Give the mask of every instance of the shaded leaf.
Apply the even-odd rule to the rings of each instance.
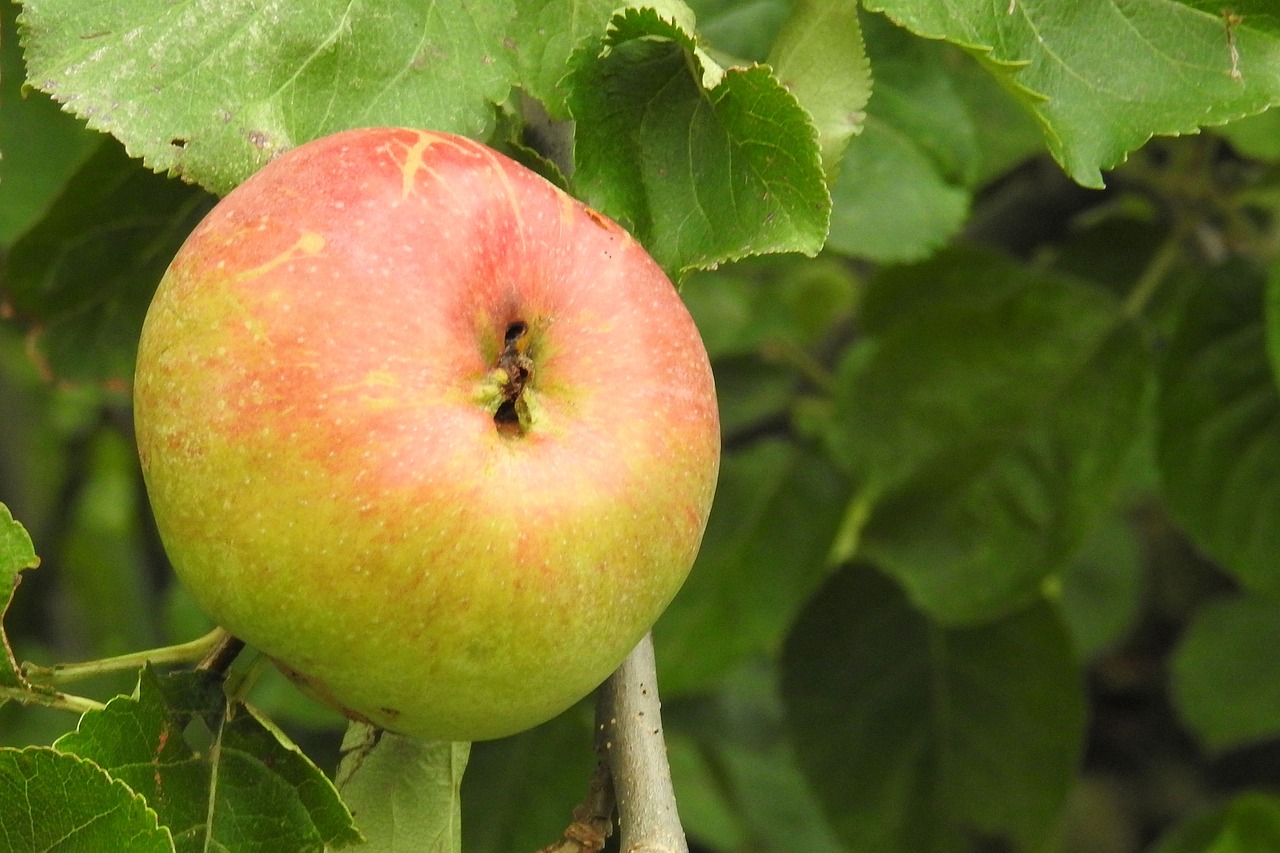
[[[154,288],[185,237],[211,207],[215,199],[197,188],[153,174],[126,156],[119,145],[111,143],[100,146],[67,183],[42,220],[13,245],[0,270],[0,285],[18,318],[33,330],[35,349],[48,373],[60,380],[121,385],[131,380],[138,337]]]
[[[779,441],[764,441],[723,458],[720,483],[699,556],[683,589],[654,628],[654,640],[665,696],[711,685],[752,654],[777,650],[792,619],[829,571],[829,556],[848,496],[848,485],[821,453],[796,444]]]
[[[1141,560],[1140,544],[1125,520],[1116,514],[1102,520],[1084,542],[1082,548],[1062,571],[1056,603],[1064,623],[1072,635],[1079,657],[1086,659],[1121,640],[1136,618],[1142,602],[1144,567]]]
[[[663,703],[673,782],[679,804],[681,819],[690,836],[724,850],[749,850],[764,853],[837,853],[844,850],[827,824],[813,790],[799,770],[796,753],[788,738],[778,691],[777,668],[754,661],[735,671],[715,693]]]
[[[361,849],[374,853],[458,853],[461,849],[460,786],[471,744],[463,742],[424,741],[385,732],[363,723],[352,722],[343,741],[343,757],[337,772],[337,785],[367,842]]]
[[[894,583],[866,566],[858,564],[837,574],[812,598],[788,640],[783,661],[783,697],[801,765],[822,800],[829,820],[849,849],[910,853],[965,849],[965,837],[1007,835],[1022,849],[1036,849],[1049,835],[1072,781],[1084,731],[1084,698],[1070,641],[1051,609],[1043,603],[995,623],[964,629],[943,629],[912,608]]]
[[[317,0],[304,4],[281,0],[235,0],[212,9],[158,0],[87,4],[76,0],[26,0],[20,20],[31,85],[51,95],[95,129],[112,133],[155,171],[175,173],[223,195],[275,156],[301,143],[350,127],[389,125],[424,127],[472,136],[482,135],[492,120],[492,104],[505,100],[513,80],[512,59],[502,41],[515,10],[511,0],[471,2],[456,0],[419,4],[382,0],[353,4],[340,0]]]
[[[1273,601],[1244,598],[1207,604],[1196,613],[1173,658],[1172,683],[1173,698],[1184,720],[1206,745],[1215,750],[1223,750],[1280,735],[1280,664],[1273,651],[1280,646],[1280,605]]]
[[[756,353],[767,355],[785,347],[804,349],[816,345],[835,324],[850,319],[856,300],[859,283],[845,263],[833,258],[821,258],[800,262],[789,256],[753,258],[712,271],[693,273],[681,288],[681,295],[694,318],[713,364],[722,358]]]
[[[573,59],[568,84],[570,109],[576,124],[574,188],[579,197],[624,225],[672,276],[752,254],[793,251],[815,254],[825,239],[830,208],[814,129],[803,109],[763,65],[721,71],[708,65],[691,35],[653,10],[629,10],[614,16],[603,44],[580,50]]]
[[[831,194],[833,203],[829,249],[881,261],[919,260],[946,242],[959,229],[969,211],[970,186],[980,158],[974,121],[943,63],[943,47],[914,37],[875,16],[865,16],[865,30],[875,83],[863,132],[851,142]]]
[[[1263,317],[1263,272],[1247,264],[1238,262],[1207,273],[1184,305],[1161,367],[1157,456],[1166,503],[1195,543],[1250,588],[1271,594],[1280,593],[1280,575],[1274,558],[1280,547],[1280,397],[1267,358]]]
[[[7,849],[15,851],[109,850],[121,853],[172,853],[174,847],[168,828],[158,825],[156,815],[141,796],[89,760],[46,747],[32,747],[24,749],[0,748],[0,835]]]
[[[1238,20],[1224,17],[1224,5],[1214,0],[1154,0],[1126,4],[1113,0],[1083,0],[1065,4],[1050,0],[1015,0],[1007,4],[975,0],[875,0],[866,4],[919,35],[953,42],[976,52],[1037,116],[1051,152],[1073,179],[1086,186],[1102,187],[1101,171],[1115,166],[1154,135],[1184,134],[1263,110],[1280,101],[1280,27],[1267,0],[1229,4]]]
[[[1110,500],[1137,432],[1147,380],[1147,354],[1139,331],[1123,317],[1115,300],[1101,291],[979,254],[952,250],[923,265],[886,272],[869,290],[862,315],[869,337],[848,352],[841,367],[828,443],[832,456],[855,479],[859,505],[869,501],[872,512],[860,532],[860,552],[900,580],[918,605],[945,622],[976,621],[1022,606],[1039,594],[1042,579],[1064,567]]]
[[[1280,799],[1271,794],[1259,792],[1247,792],[1237,796],[1223,807],[1195,816],[1175,827],[1151,849],[1151,853],[1259,853],[1280,848]]]
[[[584,799],[596,761],[593,745],[592,701],[587,700],[541,725],[513,737],[473,744],[461,788],[463,848],[468,853],[503,853],[538,850],[558,838],[571,821],[573,807]]]

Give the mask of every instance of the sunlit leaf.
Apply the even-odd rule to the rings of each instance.
[[[492,104],[506,99],[514,77],[511,56],[503,41],[515,11],[511,0],[448,0],[427,4],[377,0],[356,4],[338,0],[313,0],[304,4],[283,0],[232,0],[212,9],[162,0],[86,3],[76,0],[25,0],[20,21],[32,85],[54,97],[93,128],[113,134],[155,171],[175,173],[223,195],[276,155],[306,141],[350,127],[385,125],[416,126],[480,136],[492,121]]]
[[[1116,166],[1152,136],[1193,133],[1199,128],[1259,112],[1280,101],[1280,25],[1268,0],[1226,4],[1211,0],[1142,0],[1138,3],[1115,0],[1017,0],[995,3],[984,0],[873,0],[867,7],[883,12],[899,24],[925,37],[947,40],[972,50],[1036,113],[1050,150],[1072,178],[1089,187],[1102,186],[1101,170]]]
[[[571,66],[569,106],[576,123],[574,188],[588,203],[624,224],[672,276],[753,254],[790,251],[816,253],[825,239],[830,208],[814,129],[803,109],[766,67],[731,68],[719,75],[698,52],[693,36],[651,10],[629,10],[614,16],[604,43],[578,51]]]

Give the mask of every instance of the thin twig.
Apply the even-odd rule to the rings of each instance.
[[[11,700],[26,705],[35,705],[80,714],[105,708],[104,704],[91,699],[48,689],[0,686],[0,702]]]
[[[57,664],[48,667],[26,662],[22,664],[21,673],[30,682],[44,684],[63,684],[108,673],[140,669],[144,664],[163,665],[193,663],[205,657],[228,635],[222,629],[217,629],[195,640],[180,644],[130,653],[108,658],[84,662]]]
[[[597,731],[612,777],[618,807],[621,853],[688,853],[688,846],[678,814],[663,735],[652,638],[647,634],[601,689],[597,706]]]

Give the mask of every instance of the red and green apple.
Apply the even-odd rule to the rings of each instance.
[[[212,619],[273,659],[304,688],[356,717],[401,733],[449,741],[500,737],[543,722],[588,693],[617,666],[677,593],[698,551],[719,470],[719,430],[712,376],[700,335],[668,277],[624,229],[483,144],[448,134],[393,128],[344,131],[299,147],[273,161],[222,200],[186,241],[159,286],[142,332],[134,391],[137,435],[145,479],[162,539],[179,576]]]

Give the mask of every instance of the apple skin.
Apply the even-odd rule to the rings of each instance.
[[[480,740],[509,735],[545,721],[590,692],[622,661],[679,590],[698,552],[719,471],[719,426],[712,374],[696,327],[667,276],[621,227],[494,150],[463,137],[408,129],[370,128],[339,133],[301,146],[273,161],[222,200],[184,243],[157,290],[142,332],[134,388],[137,438],[145,480],[162,540],[181,580],[213,620],[272,658],[306,689],[357,718],[403,734],[443,740]],[[516,368],[530,372],[522,386],[511,377]]]

